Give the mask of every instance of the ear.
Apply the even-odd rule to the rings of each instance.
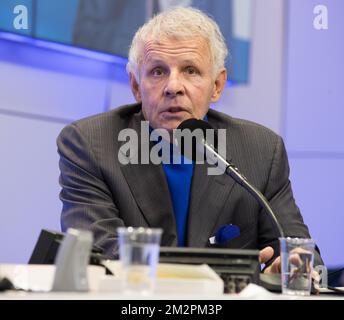
[[[213,92],[211,99],[211,102],[217,102],[220,97],[224,89],[227,79],[227,71],[224,67],[224,69],[222,69],[215,80]]]
[[[130,83],[132,92],[137,102],[141,102],[141,96],[140,91],[139,84],[136,79],[135,75],[131,72],[129,74]]]

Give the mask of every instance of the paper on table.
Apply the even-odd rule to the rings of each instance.
[[[169,264],[159,263],[157,272],[156,291],[158,293],[167,293],[169,294],[177,292],[185,294],[214,294],[218,295],[223,294],[224,287],[223,280],[217,275],[215,271],[205,264],[201,265],[175,264]],[[119,262],[116,261],[106,262],[106,266],[117,276],[114,277],[106,276],[102,278],[99,287],[100,291],[111,291],[115,292],[120,290],[121,266]]]

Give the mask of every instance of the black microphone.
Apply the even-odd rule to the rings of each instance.
[[[268,201],[262,193],[254,186],[246,178],[233,163],[227,160],[218,153],[217,149],[218,139],[215,130],[208,122],[192,118],[184,121],[178,126],[175,137],[177,144],[182,155],[187,157],[195,161],[200,159],[200,155],[204,159],[206,159],[213,164],[215,164],[239,184],[252,195],[261,206],[266,209],[267,212],[274,222],[282,238],[285,236],[282,228],[276,217],[276,216]],[[192,148],[185,148],[185,143],[182,138],[183,138],[183,131],[188,129],[191,133],[198,131],[192,140]],[[214,141],[207,140],[208,135],[206,130],[213,130]]]

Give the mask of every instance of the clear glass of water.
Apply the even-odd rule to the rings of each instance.
[[[120,260],[122,265],[122,282],[124,292],[130,294],[149,295],[154,292],[157,268],[159,259],[160,239],[161,239],[162,229],[142,228],[144,227],[135,228],[131,227],[127,228],[122,227],[117,229],[118,236]]]
[[[297,295],[305,296],[310,295],[311,291],[312,277],[314,258],[314,253],[315,243],[313,239],[291,238],[279,238],[280,243],[281,265],[282,294]]]

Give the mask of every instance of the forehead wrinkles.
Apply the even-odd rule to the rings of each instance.
[[[203,40],[199,40],[193,39],[192,41],[188,40],[173,40],[157,42],[152,40],[145,43],[143,49],[143,60],[146,61],[150,60],[152,56],[157,55],[157,56],[162,55],[178,56],[179,55],[192,55],[187,58],[195,58],[201,60],[207,60],[211,61],[210,51],[207,43]]]

